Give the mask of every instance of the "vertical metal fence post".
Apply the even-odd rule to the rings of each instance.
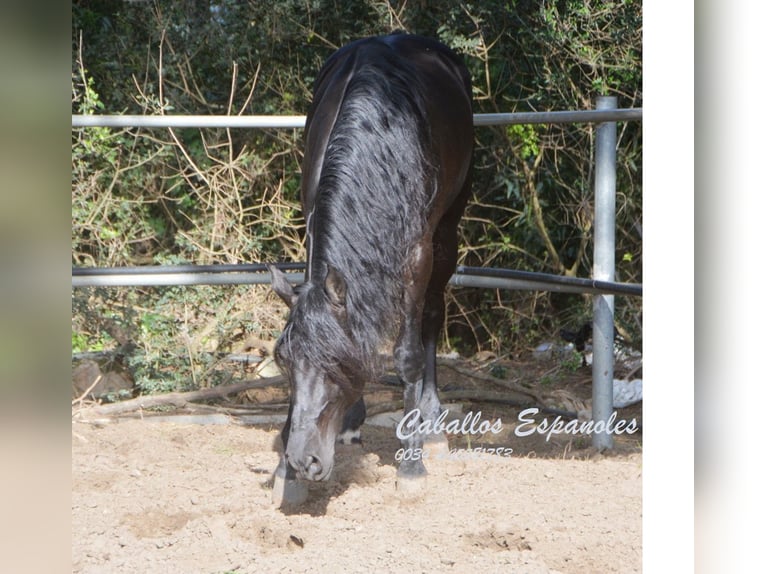
[[[606,122],[596,125],[595,154],[595,182],[594,259],[593,280],[615,281],[615,224],[616,200],[616,122]],[[595,295],[593,301],[592,417],[597,428],[606,424],[613,412],[614,338],[614,295]],[[600,450],[613,449],[613,435],[603,431],[593,433],[592,446]],[[613,109],[617,108],[617,98],[612,96],[598,96],[596,103],[596,110]]]

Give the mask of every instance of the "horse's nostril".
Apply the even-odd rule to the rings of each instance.
[[[285,454],[286,463],[296,471],[298,472],[300,476],[306,479],[315,481],[320,480],[325,470],[324,466],[318,457],[314,455],[302,455],[302,457],[291,457],[286,452]]]
[[[314,479],[320,475],[321,475],[323,468],[321,463],[317,457],[313,456],[308,456],[306,462],[305,469],[307,478]]]

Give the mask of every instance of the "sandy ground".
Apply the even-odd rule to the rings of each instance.
[[[101,425],[72,422],[72,571],[78,573],[131,572],[201,573],[328,572],[411,572],[626,573],[642,571],[642,462],[639,435],[619,437],[616,451],[606,457],[592,451],[587,440],[568,437],[519,437],[514,434],[514,412],[504,414],[502,434],[475,439],[471,446],[503,446],[503,454],[469,455],[464,437],[451,436],[450,446],[459,449],[452,457],[428,461],[427,490],[416,500],[402,498],[395,488],[396,452],[400,446],[392,428],[363,426],[364,445],[339,447],[330,481],[311,485],[309,503],[289,512],[272,505],[269,481],[279,458],[274,446],[280,426],[204,425],[128,420]]]

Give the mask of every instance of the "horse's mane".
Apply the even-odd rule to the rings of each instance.
[[[401,312],[404,268],[409,249],[422,239],[430,202],[434,192],[434,170],[423,85],[409,65],[391,55],[387,47],[378,46],[373,58],[359,58],[349,83],[327,146],[312,213],[312,277],[323,278],[329,265],[337,270],[346,282],[346,306],[350,335],[365,361],[375,356],[380,346],[394,334]]]

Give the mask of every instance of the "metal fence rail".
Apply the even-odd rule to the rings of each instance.
[[[97,127],[123,128],[128,127],[157,128],[292,128],[299,129],[305,127],[306,116],[271,116],[255,115],[251,116],[175,115],[72,115],[72,128]],[[524,124],[552,124],[627,121],[642,120],[642,108],[618,109],[566,111],[500,113],[474,114],[474,126],[482,126]]]
[[[616,189],[616,121],[642,121],[642,108],[619,109],[616,97],[602,96],[597,99],[596,110],[474,114],[474,126],[536,124],[596,123],[595,168],[594,270],[592,279],[574,278],[504,269],[493,269],[459,266],[451,280],[452,285],[484,288],[538,290],[594,294],[593,373],[593,421],[606,423],[613,411],[613,329],[614,295],[642,296],[642,285],[615,283],[614,239]],[[264,264],[245,265],[180,266],[151,266],[139,268],[72,268],[72,288],[91,286],[126,286],[269,283],[271,277]],[[305,127],[306,116],[212,116],[72,115],[72,128],[104,127],[117,128],[257,128],[300,129]],[[303,263],[277,264],[282,270],[291,271],[288,276],[293,283],[303,281]],[[612,434],[604,432],[593,434],[593,446],[599,449],[613,448]]]
[[[270,284],[271,276],[265,263],[246,264],[182,265],[105,268],[72,268],[72,288],[94,287],[201,285]],[[622,283],[507,269],[458,266],[450,281],[453,286],[517,290],[543,290],[559,292],[642,296],[642,288],[640,284]],[[292,283],[303,283],[305,263],[291,263],[272,264],[287,274]]]

